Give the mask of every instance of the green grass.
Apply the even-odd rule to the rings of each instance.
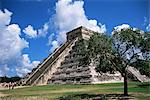
[[[0,90],[0,93],[5,94],[9,95],[8,96],[2,97],[0,97],[0,100],[35,100],[53,100],[58,99],[63,96],[63,97],[72,95],[71,96],[83,94],[91,95],[106,94],[122,94],[123,92],[123,83],[106,83],[108,84],[104,84],[86,85],[51,85],[39,86],[29,87],[17,88],[13,90]],[[145,84],[149,84],[147,83],[131,82],[130,81],[128,85],[129,89],[129,94],[135,98],[141,100],[141,99],[146,100],[146,99],[148,100],[150,96],[150,87],[148,86],[140,86],[138,85]]]

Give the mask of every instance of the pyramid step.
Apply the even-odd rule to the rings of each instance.
[[[69,49],[70,51],[73,45],[74,45],[77,40],[77,39],[72,40],[74,41],[68,41],[57,49],[58,50],[55,50],[53,54],[52,54],[46,59],[44,61],[36,70],[32,73],[26,81],[26,84],[38,84],[35,82],[39,82],[37,81],[42,79],[39,78],[43,77],[46,77],[45,73],[49,71],[46,71],[50,69],[49,68],[53,65],[60,59],[64,58],[67,53],[68,55],[69,51]],[[65,56],[61,56],[62,54]],[[64,54],[62,53],[66,53]]]
[[[136,77],[138,81],[143,82],[145,82],[150,81],[150,78],[149,78],[144,75],[140,75],[142,74],[138,71],[140,70],[138,70],[134,67],[128,66],[127,69],[127,71],[133,75],[135,76],[133,77]]]

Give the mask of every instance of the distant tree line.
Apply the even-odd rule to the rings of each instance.
[[[3,76],[5,77],[0,77],[0,83],[4,83],[5,81],[7,83],[12,82],[16,82],[21,80],[21,77],[17,76],[11,77]]]

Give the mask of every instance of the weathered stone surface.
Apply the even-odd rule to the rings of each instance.
[[[24,81],[25,84],[34,85],[43,85],[48,83],[49,84],[91,84],[109,82],[118,82],[122,81],[122,78],[120,73],[113,74],[103,73],[97,73],[95,70],[95,65],[92,63],[88,66],[81,65],[80,62],[84,57],[84,55],[81,55],[77,52],[79,48],[78,45],[79,45],[79,41],[83,39],[84,40],[88,40],[90,37],[94,32],[90,30],[83,27],[79,27],[79,28],[73,30],[67,33],[67,42],[62,45],[57,49],[36,68],[29,74],[28,75]]]
[[[145,75],[141,75],[141,73],[139,72],[140,71],[135,68],[130,66],[128,66],[127,69],[128,73],[134,77],[136,81],[137,80],[141,82],[149,82],[150,80],[150,78]]]
[[[39,64],[39,67],[27,77],[24,83],[24,84],[35,85],[42,85],[47,84],[47,81],[50,77],[51,79],[52,74],[57,71],[57,68],[60,67],[62,61],[64,61],[65,56],[67,56],[69,52],[70,51],[77,40],[77,38],[71,41],[68,41],[63,45],[59,48],[51,55],[45,60],[43,62],[40,66]]]
[[[88,66],[80,65],[80,61],[84,58],[84,55],[79,54],[78,51],[80,39],[88,40],[93,33],[93,31],[91,31],[83,27],[81,27],[67,33],[67,39],[70,40],[74,39],[74,38],[78,37],[79,39],[75,44],[72,49],[69,53],[65,58],[65,59],[61,64],[61,65],[58,69],[48,81],[49,84],[53,83],[54,84],[91,84],[109,82],[118,82],[122,81],[122,78],[120,73],[116,74],[112,74],[104,73],[100,74],[95,71],[95,65],[92,64],[92,63]],[[86,44],[83,45],[86,46]]]

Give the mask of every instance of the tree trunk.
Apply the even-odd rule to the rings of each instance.
[[[128,87],[127,76],[127,72],[125,70],[124,79],[124,96],[128,96]]]

